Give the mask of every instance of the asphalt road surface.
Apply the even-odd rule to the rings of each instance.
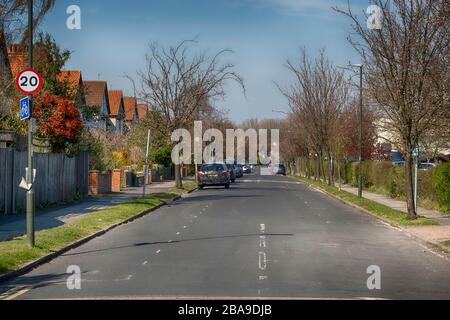
[[[348,206],[288,177],[247,175],[228,190],[221,188],[212,188],[192,193],[182,200],[175,202],[131,223],[122,226],[2,286],[1,291],[10,290],[17,299],[131,298],[218,297],[345,298],[450,299],[450,262],[431,252],[404,234]],[[81,290],[69,290],[66,283],[68,278],[67,268],[72,265],[80,266],[81,274]],[[374,265],[380,268],[381,289],[368,290],[368,267]]]

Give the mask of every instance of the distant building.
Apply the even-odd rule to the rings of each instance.
[[[376,122],[377,132],[377,144],[382,147],[383,153],[389,154],[392,162],[403,162],[404,160],[403,156],[400,151],[398,147],[400,139],[398,135],[392,127],[392,121],[387,118],[382,118]],[[437,154],[438,154],[439,161],[449,161],[450,157],[450,150],[444,147],[439,146]]]
[[[57,76],[57,81],[61,82],[66,84],[68,88],[68,95],[71,96],[80,113],[82,121],[84,121],[82,114],[83,113],[83,109],[86,103],[83,87],[83,83],[81,71],[77,70],[62,70]]]
[[[146,104],[138,104],[137,106],[138,116],[138,120],[139,122],[143,121],[143,119],[147,116],[148,110],[148,105]]]
[[[132,97],[124,97],[125,119],[125,123],[127,131],[131,130],[132,127],[137,123],[138,123],[138,115],[136,98]]]
[[[107,81],[98,81],[83,81],[84,92],[86,101],[86,106],[84,111],[85,123],[86,127],[90,129],[110,130],[113,127],[109,119],[110,111],[109,99],[107,87]]]
[[[28,67],[28,55],[27,51],[23,46],[16,44],[12,44],[7,47],[8,58],[10,66],[12,77],[15,78],[19,72]]]
[[[114,131],[117,133],[124,134],[125,118],[125,111],[123,95],[123,90],[109,90],[108,93],[110,107],[110,111],[109,118],[111,122],[114,127]]]

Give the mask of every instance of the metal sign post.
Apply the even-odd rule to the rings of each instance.
[[[414,161],[415,166],[414,189],[414,210],[417,215],[418,201],[418,177],[419,157],[419,147],[417,144],[412,153],[413,157],[415,157],[415,163]]]
[[[150,143],[151,135],[151,131],[149,128],[148,132],[147,141],[147,145],[145,161],[144,170],[144,176],[143,193],[143,197],[145,197],[146,193],[146,186],[148,178],[148,161],[150,150]]]
[[[35,209],[34,199],[35,197],[33,188],[31,187],[27,192],[27,206],[27,234],[28,244],[31,248],[35,246],[35,227],[34,223]],[[30,110],[30,116],[28,120],[28,170],[26,179],[28,185],[32,185],[33,181],[33,161],[32,138],[32,132],[33,128],[32,123],[32,110]],[[31,69],[33,66],[33,0],[28,0],[28,18],[29,56],[29,68]],[[32,93],[29,96],[30,106],[32,103]]]

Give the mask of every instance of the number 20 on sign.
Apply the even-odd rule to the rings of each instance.
[[[18,74],[16,78],[16,88],[24,94],[31,95],[37,93],[41,88],[43,84],[43,79],[41,75],[36,71],[32,69],[25,69]]]

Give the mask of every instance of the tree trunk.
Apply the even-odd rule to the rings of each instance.
[[[337,161],[338,179],[339,187],[339,191],[341,191],[342,184],[341,179],[341,167],[340,163],[341,164],[340,160]]]
[[[307,178],[309,179],[311,178],[310,165],[310,157],[309,154],[306,158],[306,171],[305,173]]]
[[[183,186],[181,174],[181,165],[175,165],[175,180],[176,188],[180,189],[184,187]]]
[[[417,213],[415,212],[414,199],[414,193],[413,172],[414,172],[413,167],[413,158],[410,151],[405,157],[405,185],[407,200],[407,205],[408,215],[410,219],[417,219]]]
[[[333,167],[332,155],[331,152],[329,152],[327,153],[328,159],[328,185],[330,186],[334,186],[334,181],[333,176],[334,172]]]
[[[319,181],[321,181],[326,180],[325,174],[324,171],[323,158],[323,154],[322,151],[319,155]],[[323,176],[323,180],[322,179]]]

